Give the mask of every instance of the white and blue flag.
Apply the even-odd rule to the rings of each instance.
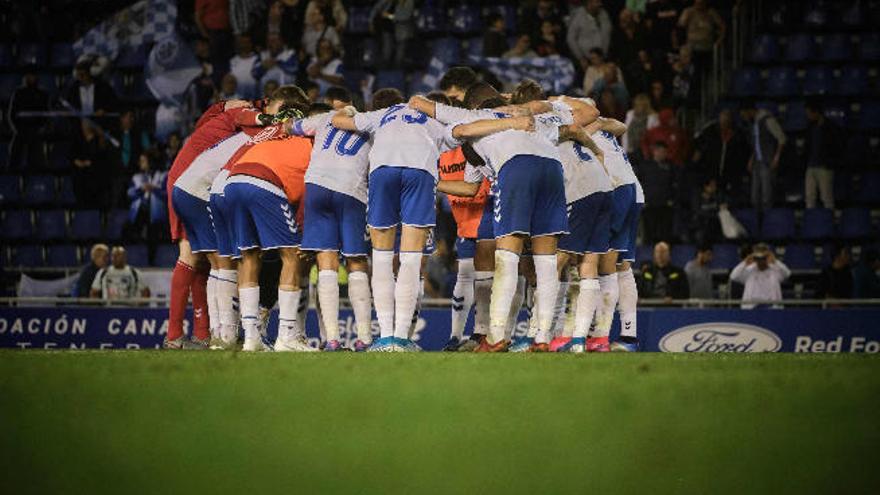
[[[514,85],[526,78],[532,79],[539,83],[546,92],[556,94],[564,93],[573,84],[575,76],[575,67],[568,58],[553,55],[549,57],[517,57],[513,58],[481,57],[471,56],[470,60],[473,65],[485,67],[507,85]]]
[[[132,5],[115,13],[90,30],[73,45],[74,51],[78,56],[84,54],[97,54],[106,56],[112,60],[116,57],[122,48],[136,48],[145,44],[153,43],[173,33],[177,16],[177,6],[175,0],[140,0]]]

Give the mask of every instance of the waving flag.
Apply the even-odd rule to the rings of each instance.
[[[153,47],[149,55],[145,72],[147,86],[157,100],[167,105],[176,105],[180,103],[181,97],[195,77],[201,73],[201,67],[190,46],[176,35],[172,35],[159,40]]]
[[[175,0],[142,0],[114,14],[89,31],[81,38],[75,42],[73,47],[76,55],[89,54],[97,54],[106,56],[111,59],[115,58],[123,48],[136,48],[144,44],[150,44],[173,33],[177,16],[177,9]]]
[[[494,74],[506,84],[516,84],[525,78],[530,78],[536,81],[548,92],[558,94],[563,93],[574,83],[575,69],[570,59],[558,56],[522,58],[513,58],[481,57],[471,56],[470,59],[473,65],[483,66]]]

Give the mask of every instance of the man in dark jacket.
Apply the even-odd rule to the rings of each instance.
[[[85,298],[90,297],[90,291],[96,274],[102,269],[108,266],[110,252],[107,244],[95,244],[91,249],[90,255],[91,259],[90,263],[81,270],[74,289],[73,297],[78,297]]]
[[[671,264],[670,247],[666,242],[660,242],[655,245],[653,256],[653,263],[646,263],[642,265],[638,283],[638,292],[640,296],[647,298],[657,298],[669,301],[673,299],[687,299],[689,295],[689,287],[687,275],[680,267],[676,267]]]
[[[640,182],[643,186],[645,199],[645,205],[642,213],[645,229],[645,241],[650,242],[656,242],[670,239],[672,235],[674,210],[674,201],[677,196],[677,180],[678,170],[667,158],[667,145],[660,140],[652,145],[652,159],[643,161],[637,165],[636,171]]]
[[[806,136],[806,149],[805,202],[807,208],[815,208],[817,204],[817,190],[823,206],[830,209],[834,209],[833,184],[833,178],[835,161],[840,159],[834,152],[840,150],[843,137],[839,127],[832,121],[826,118],[820,103],[816,101],[809,101],[806,106],[806,116],[810,123]]]
[[[707,174],[716,179],[719,189],[723,192],[729,194],[741,193],[740,188],[746,173],[746,166],[749,158],[748,151],[748,142],[740,129],[734,125],[731,110],[724,109],[719,112],[718,119],[709,123],[697,134],[695,142],[695,150],[692,157],[701,174]]]
[[[852,297],[853,289],[853,275],[850,262],[851,260],[849,248],[845,246],[836,246],[831,264],[822,271],[819,281],[816,294],[817,298],[836,299],[847,299]]]
[[[115,110],[117,99],[113,89],[105,81],[95,78],[91,72],[91,61],[82,61],[75,66],[75,80],[65,93],[65,100],[82,113],[87,116],[93,115],[100,118],[105,114]],[[102,125],[108,122],[104,121]]]
[[[38,86],[38,79],[34,68],[29,66],[24,76],[22,85],[13,92],[9,102],[9,119],[14,134],[10,146],[10,168],[39,168],[46,164],[42,149],[42,142],[41,133],[46,121],[45,117],[29,117],[21,116],[20,112],[31,111],[47,111],[49,98],[47,93]]]

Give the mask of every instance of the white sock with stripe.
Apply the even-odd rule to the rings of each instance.
[[[339,295],[338,272],[335,270],[320,270],[318,274],[318,280],[317,293],[321,309],[321,318],[324,324],[325,340],[327,342],[339,340],[339,326],[338,322],[339,308]]]
[[[518,281],[519,255],[513,252],[504,250],[495,250],[495,268],[489,312],[490,316],[490,330],[488,339],[490,344],[496,344],[503,340],[507,331],[509,314]]]
[[[617,273],[607,275],[603,275],[599,277],[599,281],[601,297],[600,303],[597,309],[595,330],[593,336],[599,338],[609,336],[615,309],[618,301],[619,293],[619,287]]]
[[[536,343],[548,343],[549,334],[552,329],[553,318],[556,305],[555,305],[559,282],[557,271],[557,263],[556,254],[551,255],[533,255],[537,283],[535,294],[539,333],[536,337]]]
[[[626,337],[637,338],[637,313],[638,291],[633,272],[630,268],[629,270],[618,272],[619,298],[619,302],[618,306],[621,322],[621,337]]]
[[[422,252],[400,252],[399,257],[399,266],[397,279],[394,290],[394,315],[395,319],[394,334],[395,338],[409,339],[410,329],[412,325],[412,318],[417,305],[419,287]]]
[[[393,251],[374,250],[372,260],[373,265],[372,288],[375,309],[380,328],[380,337],[384,338],[394,336],[394,299],[395,285],[393,267]]]
[[[600,301],[600,284],[598,279],[592,278],[586,279],[581,279],[579,283],[580,287],[575,314],[575,329],[572,337],[581,338],[585,338],[587,335],[593,320],[598,305]]]
[[[474,284],[474,262],[472,258],[458,260],[458,270],[456,278],[456,283],[452,295],[451,338],[461,339],[471,310],[474,304],[475,291]]]
[[[489,311],[494,277],[494,272],[484,271],[475,271],[474,290],[474,303],[475,307],[474,326],[473,334],[484,335],[488,335],[490,323],[490,315]]]
[[[354,271],[349,274],[348,294],[354,315],[357,332],[357,339],[366,344],[372,343],[371,312],[372,299],[367,272]]]

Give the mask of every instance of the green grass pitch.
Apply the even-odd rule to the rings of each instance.
[[[251,495],[264,493],[317,494],[461,493],[465,494],[662,493],[793,493],[879,493],[880,481],[880,358],[861,355],[596,355],[324,354],[320,355],[195,352],[74,352],[0,351],[0,448],[4,493],[225,493]]]

